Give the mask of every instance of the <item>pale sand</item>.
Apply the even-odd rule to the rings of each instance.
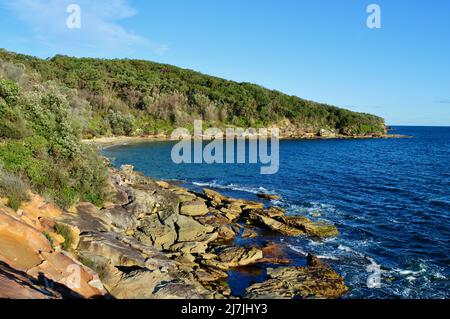
[[[104,148],[115,146],[149,142],[162,141],[170,141],[170,136],[162,134],[158,135],[140,136],[135,136],[131,137],[127,136],[102,137],[90,139],[83,139],[82,142],[99,146],[99,147]],[[295,137],[280,137],[280,140],[306,140],[329,139],[392,139],[407,138],[411,138],[411,136],[400,135],[394,134],[388,134],[380,136],[348,136],[338,135],[334,137],[307,136]]]

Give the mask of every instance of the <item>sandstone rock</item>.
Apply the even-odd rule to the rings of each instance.
[[[121,165],[120,170],[123,173],[127,175],[133,175],[134,171],[134,166],[132,165]]]
[[[241,206],[233,204],[229,204],[225,206],[221,208],[220,207],[220,212],[222,212],[225,216],[225,217],[231,221],[233,221],[237,220],[240,216],[242,212]]]
[[[51,232],[47,234],[50,236],[52,243],[54,247],[59,247],[65,242],[65,238],[61,235],[53,232]]]
[[[273,194],[259,193],[256,195],[260,198],[267,200],[279,200],[281,197],[279,195]]]
[[[183,280],[179,279],[173,279],[172,281],[166,282],[156,287],[153,294],[153,298],[158,299],[216,299],[216,294],[211,292],[206,289],[199,283],[193,281],[187,282]]]
[[[327,265],[322,263],[312,256],[308,256],[308,267],[285,267],[273,269],[268,269],[267,272],[269,279],[262,283],[257,283],[247,288],[247,298],[292,298],[296,297],[303,298],[338,298],[344,295],[348,290],[341,276],[338,274]]]
[[[115,188],[114,203],[117,205],[122,205],[120,206],[127,205],[130,201],[130,194],[128,193],[126,188],[119,187],[118,184]]]
[[[143,220],[138,228],[138,230],[147,236],[151,241],[152,245],[160,249],[169,249],[175,242],[177,238],[177,233],[174,227],[169,226],[162,223],[157,215],[150,215]],[[137,239],[141,239],[140,237]]]
[[[259,249],[254,247],[250,248],[240,247],[227,247],[219,252],[218,255],[217,260],[211,260],[205,261],[205,264],[211,266],[221,269],[226,270],[230,268],[239,267],[248,265],[253,264],[263,257],[262,251]]]
[[[47,279],[65,286],[71,290],[74,294],[85,298],[91,298],[104,295],[106,293],[103,289],[103,287],[98,288],[90,285],[89,282],[95,279],[94,273],[85,267],[64,254],[58,253],[43,253],[44,261],[36,267],[31,269],[26,273],[38,279],[40,276],[44,275]]]
[[[170,188],[169,191],[176,195],[181,196],[191,196],[193,195],[188,189],[183,187],[175,186]]]
[[[249,201],[243,201],[242,204],[242,210],[247,210],[262,209],[264,208],[264,204],[259,202]]]
[[[208,247],[208,243],[206,242],[186,242],[182,243],[174,244],[170,249],[171,251],[185,253],[196,254],[200,254],[205,253]]]
[[[183,253],[183,254],[175,258],[175,261],[181,264],[187,265],[193,267],[197,266],[196,262],[195,264],[196,257],[193,255],[189,253]]]
[[[62,210],[56,206],[52,204],[46,202],[41,196],[30,193],[30,200],[26,202],[23,202],[17,212],[12,211],[4,212],[14,217],[19,217],[25,223],[38,230],[44,231],[44,229],[40,223],[40,219],[44,218],[47,219],[52,219],[61,216]]]
[[[22,271],[26,271],[40,264],[43,259],[40,254],[42,252],[51,252],[52,248],[49,242],[42,233],[21,221],[7,215],[6,211],[13,212],[8,208],[4,207],[0,207],[0,261],[2,261],[14,268]]]
[[[178,231],[178,235],[177,242],[186,242],[201,241],[204,239],[205,235],[214,231],[214,227],[202,225],[202,224],[192,218],[187,216],[179,215],[176,220],[175,223],[177,227]]]
[[[170,184],[164,181],[156,181],[156,182],[159,186],[163,188],[168,189],[171,187]]]
[[[236,237],[237,234],[234,232],[233,228],[229,225],[223,225],[218,228],[219,237],[225,240],[230,240]]]
[[[228,277],[228,273],[224,271],[211,267],[207,267],[199,269],[195,273],[195,277],[201,282],[212,282],[227,278]]]
[[[3,299],[62,299],[64,295],[54,289],[45,286],[44,281],[40,284],[36,282],[35,278],[33,278],[25,273],[9,267],[7,264],[0,262],[0,298]]]
[[[226,197],[219,193],[210,189],[206,189],[206,187],[203,191],[206,197],[210,200],[212,205],[215,206],[217,206],[221,204],[226,198]]]
[[[203,253],[205,254],[201,254],[201,258],[204,260],[209,260],[218,258],[217,257],[217,255],[212,253]]]
[[[106,218],[103,213],[101,213],[99,209],[90,203],[81,203],[76,206],[76,213],[70,213],[68,212],[56,220],[62,223],[77,227],[80,232],[100,231],[101,232],[112,231],[112,225],[106,221]]]
[[[318,133],[316,134],[321,137],[331,138],[336,137],[336,133],[333,131],[325,129],[320,129]]]
[[[28,216],[35,220],[41,217],[50,218],[48,219],[56,218],[62,215],[62,212],[60,208],[53,204],[46,202],[42,197],[38,195],[32,194],[30,201],[21,204],[20,209]]]
[[[203,201],[189,201],[187,202],[183,202],[181,205],[180,210],[180,214],[190,216],[200,216],[208,214],[208,209]]]
[[[264,211],[252,211],[249,215],[250,219],[255,222],[272,230],[280,233],[287,236],[297,236],[305,234],[305,232],[301,230],[287,225],[281,222],[269,217],[265,215]]]
[[[114,208],[117,205],[113,203],[114,202],[107,202],[109,201],[105,202],[102,204],[102,208],[100,209],[105,210],[106,210]],[[122,207],[122,205],[118,205],[118,206]]]
[[[282,265],[288,265],[292,263],[293,262],[289,259],[278,258],[274,258],[262,257],[258,262],[262,264]]]
[[[79,245],[78,250],[84,257],[91,259],[95,259],[96,256],[106,258],[113,266],[123,266],[128,267],[135,266],[144,267],[146,259],[139,251],[131,249],[129,246],[117,239],[117,236],[113,233],[108,233],[91,232],[82,234]]]
[[[195,217],[195,219],[204,225],[209,225],[215,227],[213,228],[218,228],[221,226],[225,225],[229,225],[231,224],[230,220],[223,215],[223,213],[215,209],[210,209],[210,214],[206,216],[207,215],[203,216]]]
[[[269,207],[266,211],[268,217],[272,217],[271,218],[284,216],[285,212],[286,211],[282,208],[274,206],[275,207]]]
[[[76,261],[70,257],[60,252],[54,252],[47,238],[43,235],[41,231],[7,215],[3,212],[8,209],[0,206],[0,260],[17,271],[22,271],[32,278],[39,280],[43,277],[50,281],[66,287],[74,296],[86,298],[90,298],[96,296],[103,296],[105,292],[89,285],[89,282],[94,279],[94,273],[81,265]],[[54,234],[56,242],[56,235]]]
[[[116,205],[108,209],[104,209],[99,212],[105,214],[102,218],[104,221],[118,229],[124,231],[135,228],[137,223],[137,216],[135,216],[120,205]]]
[[[202,200],[201,200],[194,195],[192,194],[180,194],[182,195],[178,195],[179,202],[181,203],[195,201],[199,201],[203,203],[205,202]]]
[[[277,219],[283,222],[289,226],[294,227],[303,231],[310,236],[315,237],[334,237],[340,235],[336,227],[332,225],[327,224],[323,222],[314,222],[306,217],[300,216],[285,216]]]
[[[118,299],[150,299],[154,298],[154,291],[158,286],[163,284],[166,281],[172,280],[171,276],[158,270],[152,271],[143,269],[134,271],[127,274],[123,273],[121,277],[114,287],[111,287],[110,292],[112,296]]]
[[[243,237],[241,238],[253,238],[257,237],[257,233],[253,230],[248,228],[245,228],[241,236]]]

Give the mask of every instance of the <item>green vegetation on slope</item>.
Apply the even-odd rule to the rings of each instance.
[[[108,60],[59,56],[45,60],[0,50],[0,59],[24,66],[27,70],[36,72],[41,81],[55,81],[68,88],[77,90],[79,99],[83,101],[85,116],[82,129],[84,136],[125,135],[134,135],[170,132],[176,126],[190,127],[195,119],[203,119],[209,125],[221,126],[231,125],[245,127],[259,127],[285,123],[286,119],[297,128],[305,132],[316,133],[321,129],[333,130],[339,133],[359,135],[384,132],[384,120],[376,116],[353,112],[332,106],[317,103],[290,96],[252,84],[229,81],[173,66],[138,60]]]
[[[64,207],[68,207],[79,200],[86,200],[100,205],[107,195],[106,189],[107,171],[95,148],[81,143],[82,122],[77,114],[77,106],[72,91],[53,82],[42,82],[23,73],[23,68],[17,65],[1,63],[0,68],[0,195],[9,197],[11,207],[17,208],[26,197],[27,184],[34,190]]]

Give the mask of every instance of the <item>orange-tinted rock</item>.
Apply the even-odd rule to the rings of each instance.
[[[0,298],[4,299],[59,299],[63,297],[56,291],[43,285],[36,284],[35,279],[26,274],[10,267],[6,264],[0,262]]]
[[[3,206],[4,207],[0,207],[0,260],[5,262],[14,268],[25,271],[41,263],[42,259],[39,252],[50,252],[52,249],[49,242],[42,233],[21,221],[10,216],[7,212],[11,213],[11,210]]]
[[[39,274],[44,274],[46,278],[63,285],[67,287],[74,292],[74,295],[78,295],[84,298],[92,298],[98,296],[104,295],[105,292],[101,289],[97,289],[89,284],[92,280],[96,279],[92,273],[86,270],[86,268],[69,257],[61,253],[43,253],[44,261],[36,267],[28,271],[28,274],[38,279]]]
[[[5,206],[0,206],[0,265],[5,265],[21,275],[23,282],[18,279],[15,284],[10,279],[15,280],[13,275],[6,274],[2,277],[0,271],[0,295],[9,298],[17,298],[29,296],[31,298],[47,297],[34,292],[34,288],[26,284],[27,280],[35,279],[39,282],[56,283],[59,289],[63,289],[65,296],[85,298],[104,295],[105,291],[98,288],[96,275],[86,267],[81,265],[70,257],[60,252],[54,252],[49,241],[40,230],[32,227],[17,217],[13,217],[14,212]],[[57,243],[63,239],[54,233],[47,233]],[[18,294],[14,294],[11,289],[16,289]]]
[[[57,218],[62,215],[62,210],[55,205],[47,202],[39,195],[30,194],[31,198],[30,201],[22,203],[19,209],[22,220],[31,226],[36,228],[42,231],[42,227],[40,223],[40,219],[43,218],[52,219]]]

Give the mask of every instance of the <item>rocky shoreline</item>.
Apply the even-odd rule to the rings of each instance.
[[[264,203],[230,198],[208,188],[201,194],[163,181],[155,181],[134,171],[132,166],[124,165],[120,170],[110,167],[110,186],[113,200],[99,208],[89,203],[80,203],[65,212],[36,195],[15,212],[0,203],[0,297],[17,298],[51,298],[76,297],[83,298],[198,299],[237,298],[227,283],[229,271],[256,264],[267,264],[267,278],[262,282],[250,284],[246,289],[245,298],[338,298],[344,295],[348,290],[342,278],[330,267],[312,255],[308,256],[307,266],[295,268],[282,252],[284,248],[277,244],[270,244],[263,247],[242,244],[236,245],[237,239],[258,237],[261,230],[277,233],[283,236],[309,236],[317,239],[339,235],[334,226],[312,221],[305,217],[286,216],[282,208],[266,207]],[[73,275],[69,268],[78,264],[82,283],[75,287],[69,283]],[[48,281],[58,284],[48,288]]]

